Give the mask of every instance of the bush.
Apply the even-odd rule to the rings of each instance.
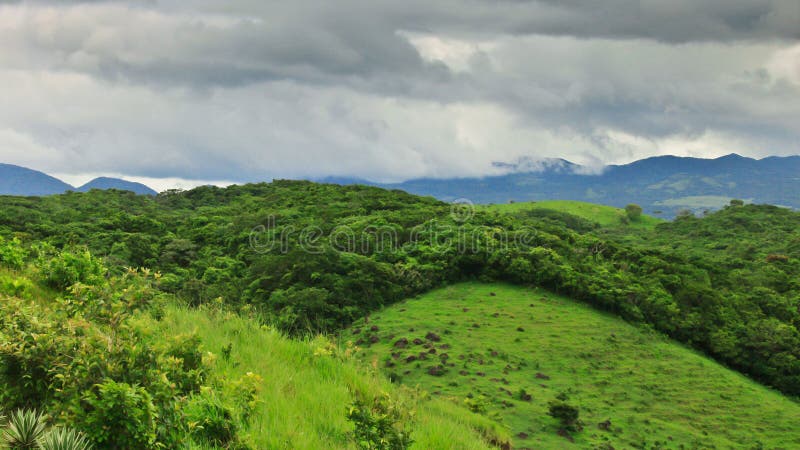
[[[249,372],[234,384],[235,399],[236,409],[238,410],[241,421],[246,424],[248,423],[259,402],[258,397],[264,380],[259,375]]]
[[[555,400],[548,403],[548,415],[558,420],[563,429],[569,431],[579,431],[582,429],[582,425],[579,419],[579,410],[576,406],[571,405],[566,402],[566,397],[562,394]]]
[[[475,413],[484,414],[487,410],[487,401],[486,397],[482,395],[478,395],[477,397],[469,397],[464,400],[465,406],[471,411]]]
[[[402,422],[404,418],[404,414],[400,409],[386,394],[383,398],[376,398],[370,403],[357,399],[347,410],[347,419],[355,425],[352,436],[358,448],[368,450],[405,450],[414,442],[404,428]]]
[[[641,206],[634,204],[628,204],[625,208],[626,216],[629,220],[634,221],[638,221],[641,217],[643,211]]]
[[[44,282],[49,286],[63,291],[77,283],[89,285],[98,285],[102,283],[107,270],[99,259],[91,255],[87,249],[79,250],[64,250],[49,258],[40,258],[38,265]]]
[[[191,435],[204,443],[216,446],[227,446],[236,441],[237,427],[231,409],[224,405],[213,393],[206,391],[199,395],[193,396],[186,408],[185,413],[188,420]]]
[[[25,278],[0,274],[0,294],[1,294],[13,297],[24,298],[29,298],[33,290],[34,286],[32,282]]]
[[[156,441],[156,410],[150,394],[143,388],[138,386],[108,380],[86,393],[83,399],[87,408],[83,415],[76,418],[76,425],[86,432],[91,441],[102,448],[113,449],[152,448]]]
[[[4,265],[13,269],[19,270],[24,267],[27,256],[27,251],[23,248],[19,239],[15,238],[9,241],[7,241],[0,237],[0,264]]]

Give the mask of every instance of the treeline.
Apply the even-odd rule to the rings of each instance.
[[[444,284],[467,279],[501,280],[542,286],[576,298],[662,332],[791,395],[800,395],[800,318],[797,277],[800,272],[800,214],[765,206],[733,206],[702,219],[685,218],[660,226],[655,230],[613,234],[571,216],[554,213],[520,213],[515,215],[453,210],[449,204],[400,192],[360,186],[341,186],[289,181],[226,188],[204,187],[185,192],[167,192],[153,198],[111,191],[37,198],[0,197],[0,235],[21,240],[27,247],[44,241],[60,249],[84,245],[119,274],[125,266],[150,267],[163,273],[157,287],[196,305],[219,299],[231,305],[257,311],[268,321],[291,333],[333,331],[385,305]],[[336,238],[342,229],[359,238],[358,245],[343,247]],[[380,239],[390,235],[390,246]]]

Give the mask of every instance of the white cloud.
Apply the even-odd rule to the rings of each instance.
[[[498,172],[494,163],[561,157],[593,168],[666,153],[709,157],[735,152],[750,156],[800,153],[800,34],[790,25],[799,9],[792,1],[720,2],[618,2],[617,14],[607,14],[589,3],[509,2],[434,3],[411,0],[401,5],[378,1],[329,4],[239,1],[228,2],[90,3],[22,3],[0,6],[0,65],[0,162],[21,164],[77,180],[100,174],[147,181],[155,187],[250,181],[289,177],[355,176],[390,182],[420,176],[472,176]]]

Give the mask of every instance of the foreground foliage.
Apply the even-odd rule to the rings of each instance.
[[[54,290],[44,267],[61,258],[74,262],[76,254],[93,261],[90,253],[39,248],[41,261],[24,273],[5,270],[2,275],[32,287],[23,298],[0,293],[0,410],[12,411],[8,428],[0,431],[9,447],[51,450],[194,448],[248,449],[253,448],[356,448],[360,441],[354,437],[360,428],[347,421],[348,407],[358,399],[366,404],[391,405],[392,426],[404,431],[399,442],[408,446],[414,433],[415,448],[448,448],[447,441],[466,449],[489,449],[488,440],[508,442],[509,437],[496,423],[474,416],[454,405],[444,405],[412,391],[399,390],[375,373],[364,375],[364,368],[350,359],[354,350],[340,349],[323,337],[310,341],[292,341],[274,329],[230,311],[223,304],[208,304],[189,310],[175,298],[154,288],[160,277],[148,271],[130,269],[117,276],[104,273],[73,285],[62,291]],[[385,423],[378,415],[363,416]],[[381,428],[381,440],[389,429]]]

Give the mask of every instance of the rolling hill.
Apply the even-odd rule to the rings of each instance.
[[[397,382],[426,389],[434,398],[455,399],[510,427],[516,448],[569,448],[567,439],[574,439],[576,448],[752,448],[790,449],[800,447],[795,425],[800,418],[800,405],[666,338],[547,291],[502,284],[470,283],[450,286],[395,305],[358,322],[341,337],[363,346],[359,357],[379,367]],[[560,394],[566,394],[569,403],[579,408],[584,430],[560,437],[558,422],[547,414],[548,404]]]
[[[0,196],[0,334],[7,337],[0,347],[0,365],[12,360],[14,370],[0,370],[0,408],[4,414],[21,407],[35,407],[90,437],[98,448],[151,448],[191,440],[206,448],[251,444],[249,448],[352,448],[360,441],[352,433],[381,427],[386,435],[412,428],[417,448],[482,448],[486,447],[563,448],[574,438],[576,448],[796,448],[797,397],[800,393],[800,315],[797,308],[800,267],[800,213],[772,206],[735,204],[701,218],[683,217],[651,227],[617,226],[620,210],[573,201],[481,206],[464,218],[449,204],[430,198],[371,187],[279,180],[271,183],[165,192],[156,198],[115,190],[34,197]],[[580,412],[582,431],[564,428],[547,413],[556,400],[556,412]],[[108,413],[124,411],[106,428]],[[124,434],[132,426],[142,433]]]

